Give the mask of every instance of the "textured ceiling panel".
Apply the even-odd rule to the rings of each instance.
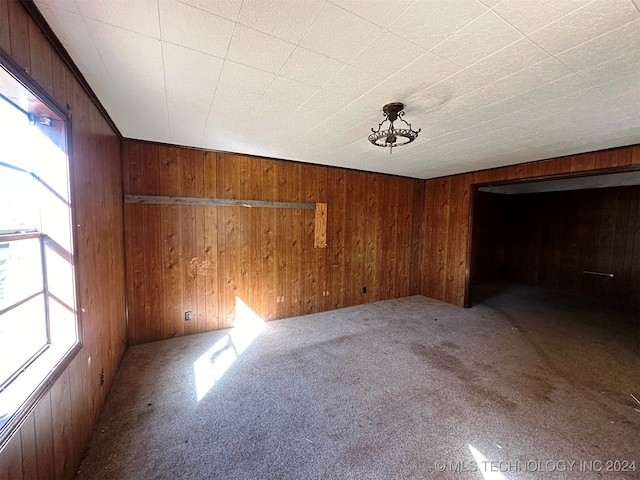
[[[640,1],[625,0],[240,0],[36,0],[37,5],[125,137],[425,178],[434,177],[636,143],[640,143]],[[365,138],[382,119],[381,106],[392,101],[404,101],[407,121],[423,131],[415,142],[392,152],[372,145]]]

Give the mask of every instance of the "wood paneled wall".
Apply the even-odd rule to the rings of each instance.
[[[479,191],[474,194],[474,213],[472,229],[473,241],[471,248],[470,279],[471,285],[486,283],[505,280],[505,257],[509,234],[508,211],[508,201],[511,196]]]
[[[126,346],[126,327],[124,307],[124,281],[122,196],[119,140],[81,86],[19,2],[12,0],[0,0],[0,48],[8,54],[63,106],[69,105],[72,116],[75,206],[78,234],[76,257],[79,267],[78,277],[80,294],[78,304],[83,310],[81,321],[83,347],[0,452],[0,479],[42,478],[73,478],[88,444],[96,421]],[[105,384],[100,386],[100,373],[104,368]]]
[[[545,287],[577,293],[606,300],[640,307],[640,186],[624,187],[508,196],[509,208],[509,236],[507,254],[505,260],[505,278],[514,282],[539,285]],[[613,273],[614,277],[587,274],[583,271]]]
[[[421,285],[421,294],[456,305],[463,306],[468,302],[469,270],[471,255],[469,241],[471,205],[470,199],[474,185],[490,182],[513,181],[536,178],[547,178],[567,174],[578,174],[582,172],[596,172],[616,167],[633,169],[640,168],[640,145],[630,146],[518,165],[435,179],[426,181],[424,227],[423,262]]]
[[[240,299],[263,319],[270,320],[317,312],[419,293],[420,277],[421,229],[423,181],[256,157],[211,152],[133,141],[123,141],[124,193],[135,195],[157,195],[316,203],[328,203],[327,248],[314,248],[314,210],[204,206],[125,204],[125,231],[129,341],[133,344],[234,326],[236,298]],[[186,322],[184,318],[185,311],[192,311],[194,320]]]
[[[640,307],[640,186],[516,195],[503,195],[485,192],[476,192],[474,204],[471,285],[503,280],[566,291]],[[583,271],[614,273],[613,277],[584,274]]]

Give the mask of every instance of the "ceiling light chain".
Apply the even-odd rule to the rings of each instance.
[[[367,138],[371,143],[377,146],[390,148],[390,155],[392,152],[392,148],[410,143],[416,139],[421,129],[413,130],[411,125],[404,118],[404,104],[399,102],[386,104],[383,108],[383,113],[385,118],[379,125],[377,130],[371,129],[373,133]],[[408,128],[395,129],[394,123],[398,119],[407,125]],[[385,130],[381,130],[382,126],[385,122],[389,122],[389,127]],[[398,137],[405,141],[398,142]]]

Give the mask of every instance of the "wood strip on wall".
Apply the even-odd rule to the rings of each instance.
[[[327,203],[317,203],[315,210],[314,237],[314,246],[317,248],[327,248]]]
[[[243,207],[266,208],[293,209],[314,209],[316,204],[297,202],[285,202],[269,201],[232,199],[212,198],[192,197],[170,196],[134,195],[125,195],[124,199],[124,203],[145,204],[174,205],[198,205],[227,206]]]

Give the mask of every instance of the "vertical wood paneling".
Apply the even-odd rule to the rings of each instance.
[[[184,335],[183,280],[183,271],[185,267],[183,259],[182,228],[182,207],[175,205],[163,205],[160,207],[161,221],[160,229],[162,238],[161,251],[161,264],[162,296],[163,338],[169,338]],[[176,147],[160,149],[160,179],[159,190],[173,196],[182,196],[181,150]]]
[[[632,237],[628,231],[627,235],[627,246],[625,250],[625,260],[629,255],[632,259],[624,265],[630,265],[631,267],[628,271],[628,281],[621,287],[627,290],[626,297],[626,303],[632,303],[634,299],[640,298],[640,193],[637,192],[631,203],[632,213],[629,218],[636,218],[635,227]],[[627,253],[632,249],[631,256]]]
[[[119,140],[75,78],[18,1],[14,0],[0,0],[0,46],[44,89],[63,107],[68,107],[72,117],[71,121],[73,148],[71,153],[78,243],[74,253],[78,266],[78,304],[81,317],[82,349],[35,406],[31,414],[0,452],[0,478],[23,478],[23,469],[25,478],[72,478],[75,474],[125,348],[126,330],[124,286],[122,187]],[[102,368],[105,372],[105,384],[100,386],[99,377]]]
[[[20,428],[21,440],[22,469],[24,478],[29,479],[33,479],[38,478],[38,470],[37,453],[36,436],[34,418],[33,414],[29,414]]]
[[[126,205],[127,215],[127,290],[134,298],[129,299],[129,341],[138,343],[235,325],[236,297],[240,299],[265,320],[288,317],[409,294],[414,252],[421,248],[414,222],[422,223],[423,208],[412,208],[416,197],[422,204],[423,181],[231,154],[221,154],[125,140],[123,147],[123,174],[131,177],[123,183],[133,193],[140,181],[143,194],[196,196],[315,203],[327,203],[327,248],[314,248],[315,211],[308,210],[232,207]],[[183,271],[179,294],[167,290],[177,282],[167,264]],[[195,273],[189,264],[200,257],[207,267]],[[183,313],[191,309],[197,324],[184,323]],[[180,215],[167,222],[169,208],[180,209]],[[163,308],[153,311],[149,305],[163,298]],[[170,165],[174,157],[180,159],[180,169]],[[143,222],[135,221],[144,211]],[[165,268],[158,274],[157,265]]]
[[[636,145],[531,163],[476,172],[469,174],[425,181],[425,189],[421,291],[424,295],[461,306],[465,304],[468,284],[466,272],[469,266],[471,256],[468,245],[468,238],[470,214],[470,194],[473,184],[546,177],[574,173],[590,172],[597,173],[598,169],[617,167],[630,168],[640,163],[640,146]],[[563,283],[589,282],[591,291],[602,290],[599,280],[579,278],[574,272],[571,278],[559,277],[560,270],[575,272],[578,265],[586,261],[593,261],[594,265],[607,261],[608,251],[612,250],[610,233],[614,219],[603,216],[604,226],[593,224],[593,242],[599,242],[606,246],[602,252],[591,259],[586,257],[592,253],[579,251],[570,238],[566,238],[562,257],[556,252],[551,260],[540,257],[538,251],[532,250],[526,260],[530,279],[545,262],[552,262],[546,274],[558,279],[552,282]],[[565,222],[592,222],[592,216],[580,210],[572,210],[580,213],[576,216],[566,216]],[[541,243],[551,240],[545,231],[533,232]]]
[[[381,299],[380,290],[380,279],[381,275],[380,270],[379,258],[382,253],[378,254],[378,248],[382,249],[380,233],[381,227],[381,221],[380,217],[383,210],[380,192],[381,189],[382,177],[374,176],[370,178],[368,186],[367,212],[373,216],[367,223],[366,235],[367,247],[365,263],[366,267],[366,281],[369,291],[369,301],[377,301]]]
[[[218,208],[218,215],[220,219],[220,227],[218,231],[218,249],[220,261],[220,269],[219,283],[221,291],[220,304],[224,310],[221,319],[223,328],[235,326],[235,312],[236,298],[240,293],[241,278],[239,245],[241,241],[240,235],[241,231],[240,218],[244,207],[230,207],[228,208]],[[218,176],[218,190],[223,192],[223,198],[238,198],[236,191],[241,167],[239,157],[222,154],[219,164],[222,174]],[[274,275],[272,269],[271,283],[273,288]]]
[[[331,228],[328,228],[327,235],[329,262],[328,290],[329,292],[328,299],[329,303],[325,309],[331,309],[342,308],[344,305],[344,283],[343,268],[345,261],[345,217],[347,201],[345,196],[346,192],[345,171],[337,169],[331,169],[328,173],[328,182],[329,198],[336,199],[332,202],[327,202],[327,216],[331,221]]]
[[[38,27],[31,21],[29,25],[30,56],[34,59],[31,63],[31,75],[36,82],[47,91],[49,95],[53,96],[53,77],[52,52],[46,39]]]
[[[472,186],[475,182],[506,180],[569,172],[578,165],[603,165],[606,160],[583,162],[572,157],[424,182],[229,154],[197,153],[203,157],[203,196],[283,201],[328,202],[327,249],[313,249],[314,224],[312,211],[283,211],[276,209],[248,209],[241,207],[195,207],[199,215],[180,214],[183,250],[195,241],[209,248],[217,290],[210,284],[199,290],[194,315],[208,317],[205,323],[184,333],[233,326],[236,297],[242,298],[256,313],[266,320],[324,310],[418,292],[459,305],[464,305],[469,267],[469,216]],[[153,322],[163,324],[162,313],[153,319],[146,312],[133,321],[132,331],[148,323],[152,334],[130,340],[134,343],[167,337],[167,333],[153,328]],[[153,225],[137,241],[146,253],[156,234]],[[531,254],[529,270],[531,276],[546,260]],[[142,150],[159,151],[170,147],[132,142]],[[621,158],[633,159],[632,155],[621,149],[615,153],[618,165]],[[185,223],[195,226],[194,240],[184,230]],[[207,311],[217,307],[220,321],[214,321]],[[184,289],[183,299],[193,295],[193,288]],[[298,281],[301,300],[296,301],[294,292]],[[560,271],[557,257],[550,271]],[[213,231],[213,241],[203,239]],[[190,168],[179,175],[193,175]],[[151,176],[155,177],[154,167],[149,163]],[[546,241],[540,231],[539,242]],[[362,286],[367,286],[367,294],[362,293]],[[174,180],[184,185],[184,178]]]
[[[248,288],[249,292],[248,306],[253,309],[255,313],[261,316],[263,311],[263,298],[265,293],[261,287],[263,281],[261,277],[263,257],[262,254],[262,232],[259,218],[261,215],[261,209],[251,210],[249,213],[253,228],[250,229],[249,248],[250,261],[251,263],[249,271],[249,284]],[[246,190],[249,195],[249,199],[258,199],[262,198],[261,187],[260,181],[250,181]],[[247,173],[251,179],[257,179],[261,178],[261,168],[260,164],[252,159],[248,159]]]
[[[204,249],[202,253],[205,284],[205,297],[203,301],[205,308],[205,321],[201,331],[207,331],[221,328],[220,318],[221,312],[218,301],[220,288],[218,281],[219,260],[218,255],[218,209],[214,207],[205,207],[200,215]],[[203,157],[203,185],[204,195],[213,198],[218,196],[217,183],[217,154],[212,152],[204,152]],[[203,300],[199,298],[199,306]]]
[[[413,182],[413,190],[411,224],[411,252],[409,256],[410,266],[410,295],[418,295],[421,291],[421,286],[423,254],[423,249],[426,238],[424,231],[424,224],[425,182],[417,180]]]
[[[53,436],[53,426],[51,406],[51,397],[48,392],[40,401],[33,412],[36,437],[37,465],[39,479],[49,476],[55,470],[55,462]],[[93,423],[89,422],[87,428],[91,427]]]
[[[397,230],[399,226],[398,217],[398,186],[396,182],[400,179],[396,177],[387,177],[385,180],[385,220],[383,224],[382,241],[388,254],[383,256],[384,262],[383,276],[381,284],[383,285],[382,294],[382,298],[394,298],[396,295],[396,289],[398,286],[396,283],[396,267],[398,263],[399,257],[396,247],[397,234]],[[398,273],[403,270],[398,269]]]
[[[12,57],[26,72],[30,72],[31,68],[31,57],[29,37],[29,25],[33,23],[24,9],[17,0],[8,0],[9,31],[10,33],[10,53]],[[40,60],[36,58],[36,61]]]
[[[162,315],[163,297],[162,284],[163,286],[161,215],[162,207],[157,205],[138,206],[139,210],[137,217],[142,219],[135,224],[144,226],[140,235],[144,240],[141,246],[144,256],[144,268],[141,283],[144,289],[144,298],[141,302],[145,311],[145,320],[144,325],[138,325],[144,333],[140,336],[148,341],[157,338],[164,338],[164,316]],[[142,189],[145,194],[156,195],[160,191],[159,184],[159,147],[150,147],[141,150],[141,167]],[[162,318],[162,323],[158,320]]]
[[[185,312],[190,311],[195,315],[191,321],[184,323],[184,334],[198,333],[197,298],[198,264],[198,257],[196,239],[196,226],[197,206],[183,205],[180,209],[182,240],[183,282],[182,289],[183,297],[181,306]],[[196,173],[195,150],[186,150],[181,153],[181,166],[182,170],[181,181],[181,195],[191,197],[202,196],[202,187],[198,193],[197,183],[202,183],[202,174],[196,180]]]
[[[9,9],[8,2],[2,1],[0,4],[0,47],[7,53],[11,54],[11,43],[10,30]]]
[[[264,209],[261,213],[260,218],[261,232],[260,236],[262,263],[262,288],[263,298],[260,310],[265,320],[270,320],[275,319],[276,303],[276,246],[275,242],[276,236],[276,209]],[[261,197],[265,200],[277,200],[276,189],[275,161],[271,160],[267,160],[261,163],[261,181],[260,185],[261,193]]]
[[[635,235],[638,213],[636,208],[640,187],[618,187],[614,188],[506,196],[503,201],[508,202],[510,212],[509,230],[505,236],[510,246],[510,254],[506,261],[506,280],[558,289],[640,307],[640,299],[636,287],[640,281],[640,275],[630,252],[639,247]],[[584,271],[613,273],[614,277],[587,275]]]
[[[287,283],[287,316],[291,316],[301,313],[301,307],[302,270],[301,253],[302,217],[302,210],[289,210],[287,217],[288,242],[286,246],[288,250],[288,261],[290,277],[286,279]],[[293,164],[291,169],[289,169],[289,175],[287,187],[286,198],[290,198],[294,201],[301,202],[301,164]]]
[[[65,370],[51,390],[52,413],[52,417],[54,436],[53,442],[54,451],[55,473],[55,479],[64,479],[74,477],[78,465],[74,445],[72,421],[73,413],[71,407],[71,394],[69,380],[69,371]]]
[[[366,224],[367,215],[366,188],[367,180],[371,175],[363,172],[355,172],[353,181],[349,184],[352,188],[352,194],[355,201],[355,207],[349,214],[349,220],[353,227],[351,239],[354,248],[353,259],[353,264],[351,267],[351,277],[354,289],[352,299],[357,304],[368,302],[369,293],[363,293],[363,287],[367,287],[366,276]]]
[[[445,241],[446,247],[442,256],[442,270],[444,278],[444,297],[446,302],[451,303],[455,303],[456,297],[456,286],[454,282],[457,270],[455,266],[459,252],[458,248],[459,236],[456,234],[458,229],[458,220],[460,212],[460,201],[461,197],[460,193],[462,176],[456,176],[451,178],[449,186],[448,195],[458,200],[449,203],[449,209],[448,214],[450,218],[447,230],[442,232],[447,236],[439,238],[439,242]]]
[[[471,267],[472,273],[471,284],[475,285],[503,280],[505,275],[504,269],[507,244],[508,225],[507,206],[507,196],[498,194],[478,191],[475,195],[473,211],[473,239]]]
[[[24,479],[23,475],[21,435],[20,431],[16,431],[12,436],[0,452],[0,478],[5,479]]]
[[[301,313],[307,314],[319,311],[322,296],[319,270],[323,264],[322,259],[327,249],[314,248],[315,236],[315,211],[312,215],[303,213],[303,229],[300,236],[301,245],[302,281],[302,306]],[[319,184],[322,183],[321,175],[324,171],[321,167],[310,165],[302,165],[302,200],[307,203],[320,202],[325,202],[326,198],[321,197],[319,193]]]
[[[53,98],[63,107],[65,107],[67,102],[67,94],[66,90],[67,80],[67,75],[71,76],[63,62],[58,56],[54,55],[52,57],[52,76]]]
[[[290,226],[288,220],[290,212],[286,209],[275,209],[276,220],[276,250],[277,254],[275,278],[276,291],[275,318],[284,318],[290,315],[290,297],[291,293],[288,284],[288,276],[295,277],[295,271],[290,263],[291,259],[291,251],[289,239],[290,231]],[[288,176],[289,168],[281,163],[277,163],[275,167],[277,187],[278,192],[287,198],[293,195],[290,188]],[[245,226],[247,222],[243,221],[241,224]]]

